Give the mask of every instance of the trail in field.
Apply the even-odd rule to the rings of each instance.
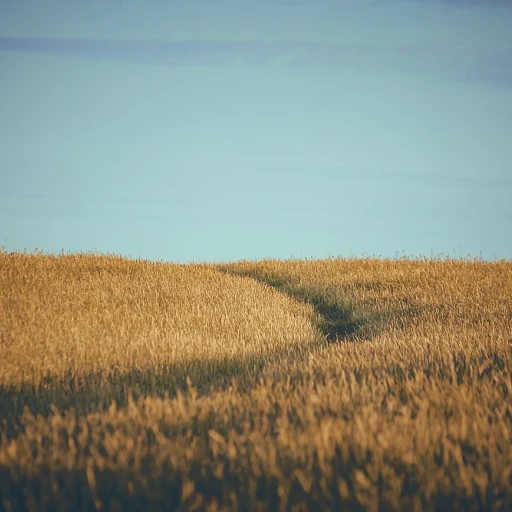
[[[318,287],[314,288],[310,286],[294,283],[292,279],[286,277],[278,272],[270,273],[263,267],[257,264],[240,267],[238,264],[220,267],[219,270],[224,273],[249,277],[259,282],[267,285],[295,299],[312,305],[321,318],[320,327],[328,342],[352,341],[365,333],[364,327],[365,323],[364,313],[358,310],[346,300],[340,300],[339,294],[340,290]]]

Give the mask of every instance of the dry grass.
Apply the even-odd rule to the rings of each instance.
[[[134,261],[113,256],[71,255],[59,257],[2,253],[0,257],[0,361],[0,386],[13,390],[21,385],[30,398],[23,402],[36,410],[52,401],[60,406],[69,402],[87,409],[88,395],[94,394],[104,406],[114,399],[126,402],[129,391],[137,394],[165,390],[171,392],[190,378],[204,387],[245,370],[246,365],[258,366],[284,352],[296,352],[323,340],[315,325],[317,315],[313,308],[251,279],[223,274],[205,265],[194,266]]]
[[[0,510],[168,510],[308,510],[349,508],[356,510],[506,510],[512,506],[512,263],[444,260],[401,261],[369,259],[241,262],[229,265],[178,266],[91,256],[45,257],[2,254],[0,260],[1,348],[1,409],[10,411],[0,435]],[[76,399],[106,407],[76,409]],[[227,360],[229,365],[203,366],[203,361]],[[102,386],[87,380],[90,374],[101,375]],[[18,414],[23,403],[30,404],[33,413]],[[189,375],[189,387],[173,395]],[[130,392],[141,398],[125,403]]]

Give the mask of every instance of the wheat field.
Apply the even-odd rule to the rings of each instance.
[[[228,264],[168,264],[89,254],[55,256],[1,252],[0,263],[0,510],[506,510],[512,508],[512,262],[443,259],[382,259],[369,258],[240,262]]]

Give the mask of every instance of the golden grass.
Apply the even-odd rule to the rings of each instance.
[[[41,416],[28,411],[21,417],[13,412],[0,432],[0,506],[6,510],[505,510],[512,507],[512,262],[432,260],[333,259],[320,261],[249,261],[229,265],[175,266],[92,256],[45,257],[2,254],[2,319],[6,310],[8,322],[2,323],[1,346],[9,356],[0,398],[13,411],[15,398],[28,401],[34,413],[44,411],[38,400],[57,403],[62,392],[70,403]],[[239,370],[228,385],[226,382],[209,390],[200,386],[201,365],[177,396],[163,396],[171,380],[157,381],[157,384],[147,384],[153,363],[157,369],[170,363],[168,343],[175,338],[163,332],[156,343],[129,353],[136,360],[115,353],[133,339],[129,334],[121,344],[120,325],[134,325],[132,333],[152,334],[150,326],[165,321],[166,330],[179,321],[170,314],[169,301],[153,302],[156,290],[174,290],[174,297],[186,296],[184,315],[201,310],[188,331],[202,357],[238,357]],[[27,365],[31,348],[42,366],[41,347],[57,355],[73,323],[62,323],[75,299],[82,319],[74,346],[89,342],[85,357],[78,349],[68,351],[53,375],[61,380],[51,395],[44,395],[45,381],[34,384],[39,366],[31,366],[31,393],[25,380],[16,376],[16,333],[25,333],[21,345]],[[107,397],[119,399],[108,407],[81,413],[68,407],[74,405],[65,366],[70,364],[73,372],[110,371],[111,364],[129,373],[131,379],[123,381],[120,372],[111,372],[104,382],[122,381]],[[39,276],[18,293],[13,284],[16,269],[39,268]],[[35,326],[38,311],[42,304],[47,345],[42,345]],[[82,299],[70,292],[68,303],[56,299],[52,310],[46,297],[61,297],[59,290],[84,290]],[[234,329],[245,320],[247,338],[240,337]],[[121,389],[141,397],[126,404]],[[136,307],[150,304],[152,321]],[[261,337],[250,337],[253,318]],[[95,330],[87,330],[87,320],[95,315]],[[95,401],[102,397],[97,387],[88,401]],[[18,271],[18,283],[28,282],[23,271]],[[87,380],[80,383],[86,394],[91,389]],[[140,365],[140,373],[133,373],[129,365]],[[254,353],[265,363],[254,365]],[[247,352],[237,344],[253,344]],[[186,354],[179,361],[188,368]],[[80,272],[80,265],[95,272]],[[54,371],[48,363],[44,374]],[[288,339],[284,331],[295,329]],[[146,331],[137,327],[145,320]]]
[[[251,279],[223,274],[205,265],[182,265],[134,261],[113,256],[81,255],[55,256],[11,254],[0,253],[0,313],[2,320],[0,327],[0,384],[5,385],[25,383],[39,385],[44,379],[67,379],[96,372],[107,375],[111,372],[145,371],[198,361],[243,360],[251,356],[265,357],[275,352],[319,341],[321,336],[313,325],[315,314],[313,307],[299,302]]]

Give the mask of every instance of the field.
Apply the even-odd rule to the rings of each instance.
[[[368,258],[242,262],[227,264],[169,264],[90,254],[60,255],[0,253],[0,511],[116,510],[507,510],[512,508],[512,261],[488,262],[445,258],[384,260]]]

